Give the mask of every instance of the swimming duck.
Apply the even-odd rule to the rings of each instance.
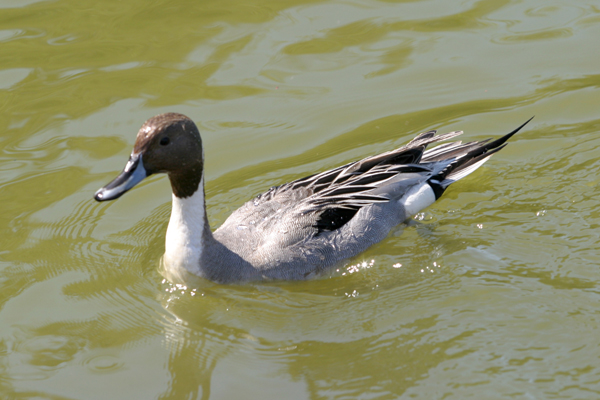
[[[203,147],[198,128],[190,118],[178,113],[164,113],[148,119],[138,132],[133,150],[123,171],[111,182],[97,191],[94,196],[97,202],[116,199],[147,177],[157,173],[167,173],[172,189],[172,209],[166,236],[166,243],[163,261],[165,268],[180,276],[177,272],[189,273],[220,283],[272,280],[304,280],[316,276],[365,250],[386,237],[392,228],[407,220],[440,198],[449,185],[473,172],[505,146],[505,142],[532,119],[499,139],[464,143],[457,141],[426,150],[429,144],[460,136],[462,130],[436,136],[436,131],[422,132],[405,146],[269,189],[241,206],[213,233],[210,228],[205,208]]]

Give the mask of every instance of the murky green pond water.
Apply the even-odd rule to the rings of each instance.
[[[598,197],[600,158],[600,4],[592,1],[553,0],[385,1],[178,1],[0,0],[0,398],[5,399],[505,399],[600,399],[600,207]],[[116,202],[99,204],[92,200],[93,192],[122,170],[139,127],[149,116],[168,111],[182,112],[197,121],[205,142],[208,214],[214,228],[246,200],[269,187],[401,145],[425,129],[465,130],[465,141],[507,133],[533,115],[537,117],[485,166],[447,191],[443,199],[416,217],[422,223],[397,232],[347,265],[338,275],[310,282],[222,286],[202,281],[186,288],[165,281],[158,271],[170,208],[170,189],[166,177],[153,177]]]

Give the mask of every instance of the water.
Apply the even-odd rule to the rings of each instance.
[[[600,140],[598,47],[600,8],[592,2],[559,0],[491,1],[245,1],[0,1],[0,210],[0,398],[13,399],[325,399],[419,398],[430,399],[595,399],[600,397],[600,345],[599,241],[600,211],[597,198]],[[328,278],[309,282],[221,286],[199,280],[184,286],[165,281],[158,271],[170,206],[169,186],[165,177],[153,177],[115,202],[98,204],[91,199],[94,191],[114,177],[124,166],[140,124],[150,116],[167,111],[182,112],[197,121],[205,145],[208,216],[214,228],[245,201],[269,187],[401,145],[425,129],[465,130],[464,141],[505,134],[533,115],[537,117],[485,166],[447,191],[443,199],[415,217],[421,223],[399,230]]]

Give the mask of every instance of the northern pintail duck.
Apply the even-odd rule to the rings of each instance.
[[[451,142],[426,151],[429,144],[459,136],[461,131],[436,136],[436,131],[421,133],[406,145],[395,150],[373,156],[272,188],[241,206],[216,231],[211,232],[205,208],[203,147],[198,129],[192,120],[182,114],[166,113],[151,118],[145,122],[139,131],[129,160],[119,176],[95,193],[95,200],[102,201],[116,199],[145,178],[156,173],[167,173],[172,187],[172,210],[166,236],[166,244],[163,262],[167,270],[178,276],[189,273],[221,283],[267,280],[306,280],[358,254],[386,237],[392,228],[407,220],[438,199],[451,184],[473,172],[504,146],[506,141],[528,122],[499,139],[465,143]]]

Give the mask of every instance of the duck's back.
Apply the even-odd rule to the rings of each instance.
[[[457,142],[445,144],[426,151],[427,144],[452,138],[463,132],[456,132],[435,136],[435,131],[422,133],[404,147],[374,156],[273,188],[245,204],[232,214],[214,234],[215,238],[251,265],[265,279],[306,279],[361,252],[385,238],[392,228],[409,218],[438,199],[450,184],[466,176],[477,169],[495,153],[504,147],[507,140],[528,122],[499,139],[465,143]]]
[[[274,187],[241,206],[214,233],[214,237],[232,251],[238,254],[266,276],[276,279],[305,279],[363,251],[373,244],[382,240],[392,228],[410,217],[400,200],[413,188],[426,182],[439,167],[435,165],[404,164],[404,162],[418,162],[425,146],[417,148],[406,146],[393,152],[368,158],[328,171],[297,180],[278,187]]]

